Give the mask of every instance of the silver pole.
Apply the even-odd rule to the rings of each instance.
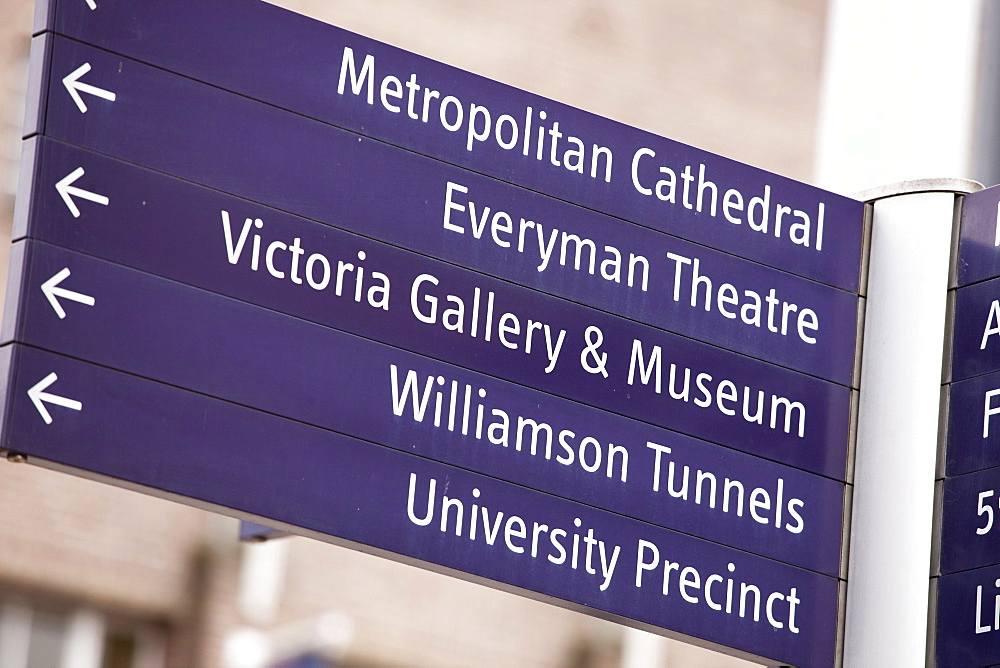
[[[945,338],[946,306],[956,194],[979,188],[973,182],[953,179],[908,182],[860,195],[874,206],[867,292],[848,572],[844,651],[845,667],[924,665],[927,639],[934,491],[938,440],[939,402]]]

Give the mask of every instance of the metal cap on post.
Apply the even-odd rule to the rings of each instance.
[[[862,193],[857,197],[873,204],[873,209],[856,452],[845,627],[844,666],[905,665],[924,665],[927,633],[935,476],[938,442],[939,400],[945,338],[947,292],[957,195],[978,189],[980,185],[959,178],[907,182]]]

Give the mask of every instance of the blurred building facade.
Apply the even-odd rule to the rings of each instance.
[[[236,520],[133,492],[17,463],[0,461],[0,668],[145,668],[366,665],[627,666],[729,666],[741,662],[700,649],[649,637],[597,619],[304,538],[288,538],[257,545],[238,543]],[[468,0],[284,0],[276,4],[530,91],[791,177],[809,181],[814,163],[827,3],[823,0],[711,0],[695,3],[678,0],[567,0],[485,3]],[[0,205],[0,228],[9,239],[32,11],[31,0],[0,0],[4,21],[0,26]],[[0,240],[1,276],[6,276],[6,239]]]

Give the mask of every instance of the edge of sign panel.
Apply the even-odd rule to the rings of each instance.
[[[288,523],[333,543],[351,541],[349,546],[419,565],[506,589],[594,614],[639,622],[710,642],[715,649],[745,653],[795,665],[831,665],[838,648],[837,615],[844,594],[840,581],[464,470],[167,385],[16,344],[8,347],[10,383],[16,394],[3,423],[2,448],[66,466],[153,489],[218,506],[229,514],[263,518],[282,529]],[[442,530],[430,519],[435,479],[449,480],[449,494],[491,515],[504,511],[507,520],[501,536],[474,535],[457,524]],[[545,532],[566,525],[570,536],[585,533],[598,547],[621,558],[597,562],[580,549],[580,568],[573,568],[568,552],[540,542],[537,558],[527,548],[537,531],[521,532],[517,524],[545,522]],[[75,409],[52,406],[51,423],[44,423],[22,390],[53,369],[59,373],[58,392],[84,401]],[[728,579],[758,586],[759,619],[748,610],[740,617],[737,592],[730,613],[724,607]],[[676,560],[692,570],[662,592],[666,560]],[[271,443],[295,443],[295,451],[280,457]],[[265,436],[260,447],[246,448],[261,435]],[[133,449],[135,440],[143,440],[149,447]],[[700,579],[698,570],[719,575]],[[119,426],[109,434],[109,421]]]
[[[956,287],[961,288],[982,281],[1000,276],[1000,195],[1000,186],[995,186],[963,196],[962,201],[959,247],[956,270]]]
[[[353,131],[655,229],[857,293],[860,285],[865,204],[565,105],[262,2],[246,0],[175,0],[170,3],[101,3],[91,11],[83,0],[51,0],[52,8],[40,17],[36,32],[51,31]],[[562,156],[556,143],[565,136]]]

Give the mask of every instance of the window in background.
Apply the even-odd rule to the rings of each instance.
[[[0,668],[165,668],[166,630],[148,622],[98,611],[90,607],[56,603],[28,597],[8,597],[0,595]]]

